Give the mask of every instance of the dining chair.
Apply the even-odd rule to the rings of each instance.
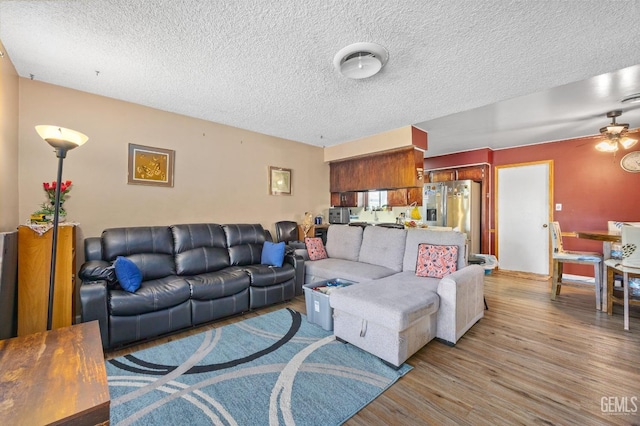
[[[618,242],[614,242],[610,244],[610,257],[620,259],[621,257],[621,250],[622,244]],[[616,232],[620,233],[622,227],[624,223],[619,221],[608,221],[608,232]]]
[[[552,254],[553,266],[552,283],[551,300],[556,300],[556,296],[560,294],[561,288],[563,284],[576,284],[579,282],[567,280],[563,280],[563,267],[564,263],[584,264],[592,264],[594,269],[596,304],[596,309],[601,310],[601,297],[603,289],[602,270],[602,266],[603,258],[602,254],[593,252],[565,251],[563,247],[562,237],[559,222],[550,222],[550,231],[552,243]]]
[[[629,292],[629,281],[630,277],[640,277],[640,227],[636,226],[622,226],[621,236],[622,238],[622,259],[616,259],[612,258],[605,261],[607,272],[607,313],[612,316],[612,307],[614,301],[618,303],[622,302],[624,309],[624,329],[629,331],[629,304],[640,305],[640,300],[631,300]],[[614,275],[617,272],[622,274],[622,284],[623,298],[621,299],[614,295]]]

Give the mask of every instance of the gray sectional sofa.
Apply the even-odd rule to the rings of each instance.
[[[423,229],[396,229],[371,226],[365,227],[342,225],[331,225],[328,230],[326,248],[328,258],[310,261],[305,249],[295,252],[305,258],[305,284],[339,277],[359,283],[336,290],[330,294],[330,304],[334,311],[334,332],[336,336],[376,355],[397,367],[434,337],[453,346],[484,314],[484,297],[483,293],[484,271],[479,265],[466,265],[466,237],[460,232]],[[442,278],[416,277],[416,266],[419,243],[458,246],[457,270]]]
[[[282,267],[261,264],[262,247],[271,236],[258,224],[180,224],[182,225],[106,229],[100,236],[85,239],[85,262],[81,267],[79,275],[82,281],[80,292],[83,322],[99,320],[103,348],[112,348],[139,341],[291,299],[296,295],[302,294],[303,260],[292,254],[286,255]],[[136,265],[142,274],[141,287],[134,292],[125,291],[119,286],[112,265],[118,256],[126,257]]]

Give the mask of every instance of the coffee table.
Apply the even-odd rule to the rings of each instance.
[[[0,418],[3,425],[30,425],[61,424],[88,425],[109,424],[110,401],[107,378],[98,322],[95,321],[0,341]]]

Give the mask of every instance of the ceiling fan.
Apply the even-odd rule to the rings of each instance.
[[[594,147],[601,152],[616,152],[621,145],[624,149],[629,149],[637,143],[638,140],[627,137],[626,134],[628,132],[629,124],[623,123],[616,123],[616,117],[619,117],[623,112],[619,110],[615,110],[607,113],[607,117],[611,118],[612,122],[608,125],[600,129],[600,132],[603,136],[605,138]]]

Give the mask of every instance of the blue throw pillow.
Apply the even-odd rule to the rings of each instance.
[[[118,256],[114,264],[116,276],[122,288],[127,291],[133,293],[140,287],[142,279],[142,274],[140,270],[136,265],[136,264],[127,258],[120,256]]]
[[[263,247],[261,258],[261,264],[271,265],[277,267],[282,267],[285,253],[285,242],[273,243],[265,240]]]

